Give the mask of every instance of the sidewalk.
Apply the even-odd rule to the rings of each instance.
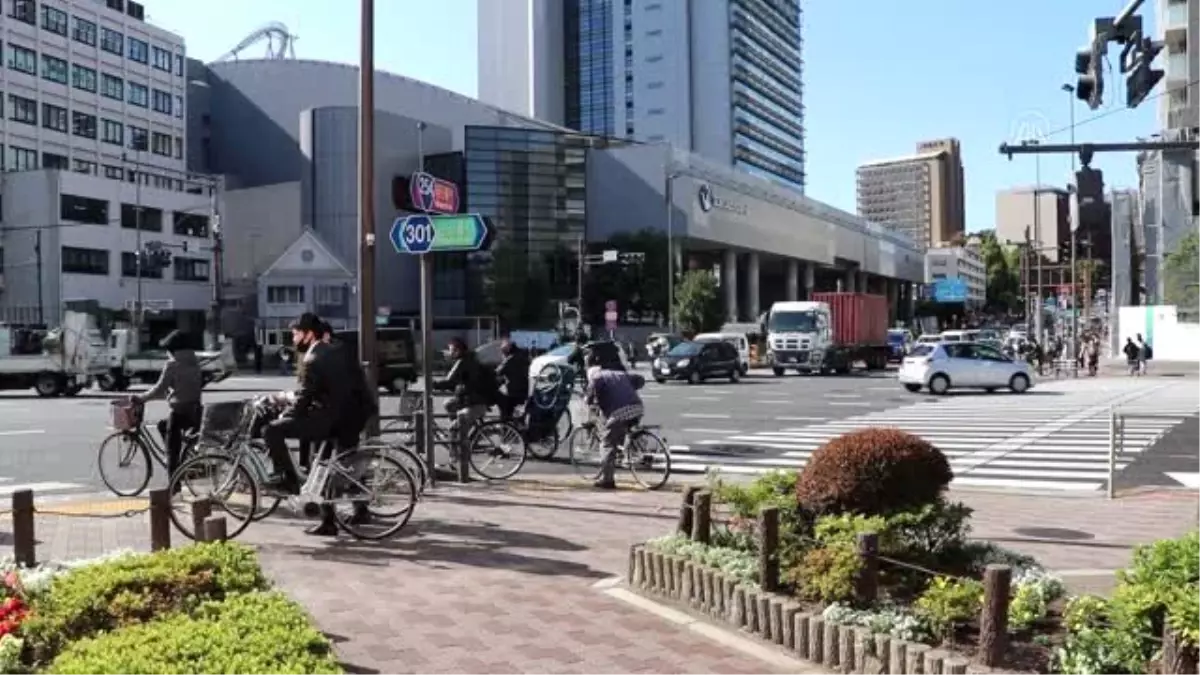
[[[1194,378],[1200,376],[1200,363],[1183,361],[1168,361],[1150,360],[1148,364],[1148,371],[1146,377],[1189,377]],[[1101,359],[1098,375],[1105,376],[1128,376],[1128,365],[1125,359]]]
[[[767,662],[607,595],[593,585],[625,572],[629,545],[671,532],[677,512],[679,494],[624,491],[605,493],[568,488],[547,478],[547,482],[440,488],[422,503],[409,526],[393,541],[375,543],[309,537],[301,532],[308,522],[279,518],[252,525],[241,539],[258,547],[265,567],[278,584],[306,607],[335,642],[349,672],[744,672],[780,672],[778,663]],[[1038,557],[1048,568],[1065,573],[1073,591],[1105,590],[1114,570],[1126,565],[1133,545],[1180,534],[1196,525],[1196,492],[1162,491],[1107,501],[1099,498],[1053,497],[963,491],[950,494],[975,509],[974,536]],[[41,514],[37,519],[41,558],[92,556],[119,547],[145,548],[148,538],[147,516],[96,519]],[[9,542],[7,523],[0,520],[0,539]]]

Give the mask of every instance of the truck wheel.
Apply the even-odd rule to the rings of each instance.
[[[78,395],[82,391],[83,385],[73,384],[72,385],[65,387],[62,394],[68,397],[73,397]]]
[[[106,375],[101,375],[96,378],[98,388],[102,391],[107,392],[117,391],[117,379],[111,375],[105,374]]]
[[[128,377],[122,374],[115,377],[114,379],[113,390],[119,392],[123,392],[128,390],[131,383]]]
[[[782,377],[785,373],[785,369],[778,367],[772,367],[772,371],[775,377]]]
[[[38,375],[35,381],[34,388],[38,396],[46,398],[59,396],[63,391],[64,388],[61,376],[54,373],[45,372]]]

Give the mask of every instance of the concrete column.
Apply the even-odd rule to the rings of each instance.
[[[815,264],[807,261],[804,265],[804,273],[803,280],[804,296],[805,300],[811,300],[812,294],[815,288]]]
[[[871,293],[870,277],[867,273],[860,271],[856,273],[856,282],[855,282],[857,291],[863,293]]]
[[[799,269],[800,263],[793,259],[789,259],[786,264],[787,273],[786,280],[786,299],[789,301],[795,301],[799,300]]]
[[[748,253],[747,280],[747,304],[748,320],[753,321],[757,320],[760,312],[760,258],[759,254],[755,252]]]
[[[856,284],[857,278],[856,272],[853,270],[848,270],[843,273],[842,288],[842,292],[857,292]]]
[[[728,248],[724,253],[724,259],[722,267],[723,278],[722,283],[724,288],[726,317],[728,322],[738,322],[738,266],[737,251]]]

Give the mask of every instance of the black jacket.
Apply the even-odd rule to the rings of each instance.
[[[319,343],[300,357],[301,373],[296,400],[288,415],[296,417],[327,415],[335,419],[348,409],[350,396],[350,388],[346,373],[345,364],[347,360],[342,351],[329,344]]]
[[[505,386],[507,393],[510,397],[524,399],[529,396],[529,379],[530,361],[525,351],[521,349],[515,349],[512,354],[506,356],[497,368],[497,376]]]
[[[482,370],[483,366],[479,363],[474,352],[469,351],[453,363],[447,377],[433,383],[435,390],[451,392],[456,402],[461,406],[490,405],[494,402],[485,390]]]

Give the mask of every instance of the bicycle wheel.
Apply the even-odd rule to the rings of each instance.
[[[367,540],[379,540],[392,536],[401,530],[411,518],[419,498],[417,484],[411,471],[400,461],[388,454],[374,450],[359,450],[340,459],[340,463],[346,466],[360,467],[362,476],[353,487],[355,492],[363,493],[364,500],[353,496],[336,499],[334,506],[335,520],[339,528],[358,539]],[[384,499],[395,500],[395,507],[385,507]]]
[[[492,480],[503,480],[515,475],[524,465],[527,459],[528,447],[523,435],[517,427],[510,422],[502,420],[493,420],[479,425],[471,435],[469,460],[471,468],[482,477]]]
[[[253,520],[258,506],[258,486],[250,472],[232,457],[220,454],[199,455],[183,463],[171,478],[168,487],[172,496],[171,519],[177,529],[189,539],[196,539],[192,506],[201,499],[210,500],[212,515],[227,514],[233,518],[227,522],[227,538],[232,539],[239,535]]]
[[[599,477],[603,455],[603,451],[599,436],[594,426],[584,425],[575,429],[568,438],[567,446],[571,463],[577,475],[588,480],[594,480]]]
[[[149,449],[136,433],[117,431],[104,439],[99,447],[97,457],[98,469],[103,482],[118,497],[136,497],[145,490],[151,478],[153,461]],[[106,459],[114,462],[114,466],[106,469]],[[122,483],[120,479],[126,479],[127,483]]]
[[[535,434],[531,430],[531,421],[534,416],[530,411],[526,410],[521,420],[520,424],[524,431],[524,435],[527,442],[529,453],[533,458],[543,461],[548,461],[554,457],[562,440],[557,425],[544,429],[537,429],[537,439],[530,441],[530,437]]]
[[[666,484],[671,475],[671,459],[668,447],[663,440],[651,431],[641,430],[630,436],[626,444],[625,458],[630,472],[637,483],[647,490],[658,490]]]
[[[360,445],[360,450],[386,453],[401,463],[412,475],[417,485],[418,493],[422,495],[429,484],[429,470],[424,458],[419,456],[412,448],[400,444],[386,442],[379,439],[372,439]]]

